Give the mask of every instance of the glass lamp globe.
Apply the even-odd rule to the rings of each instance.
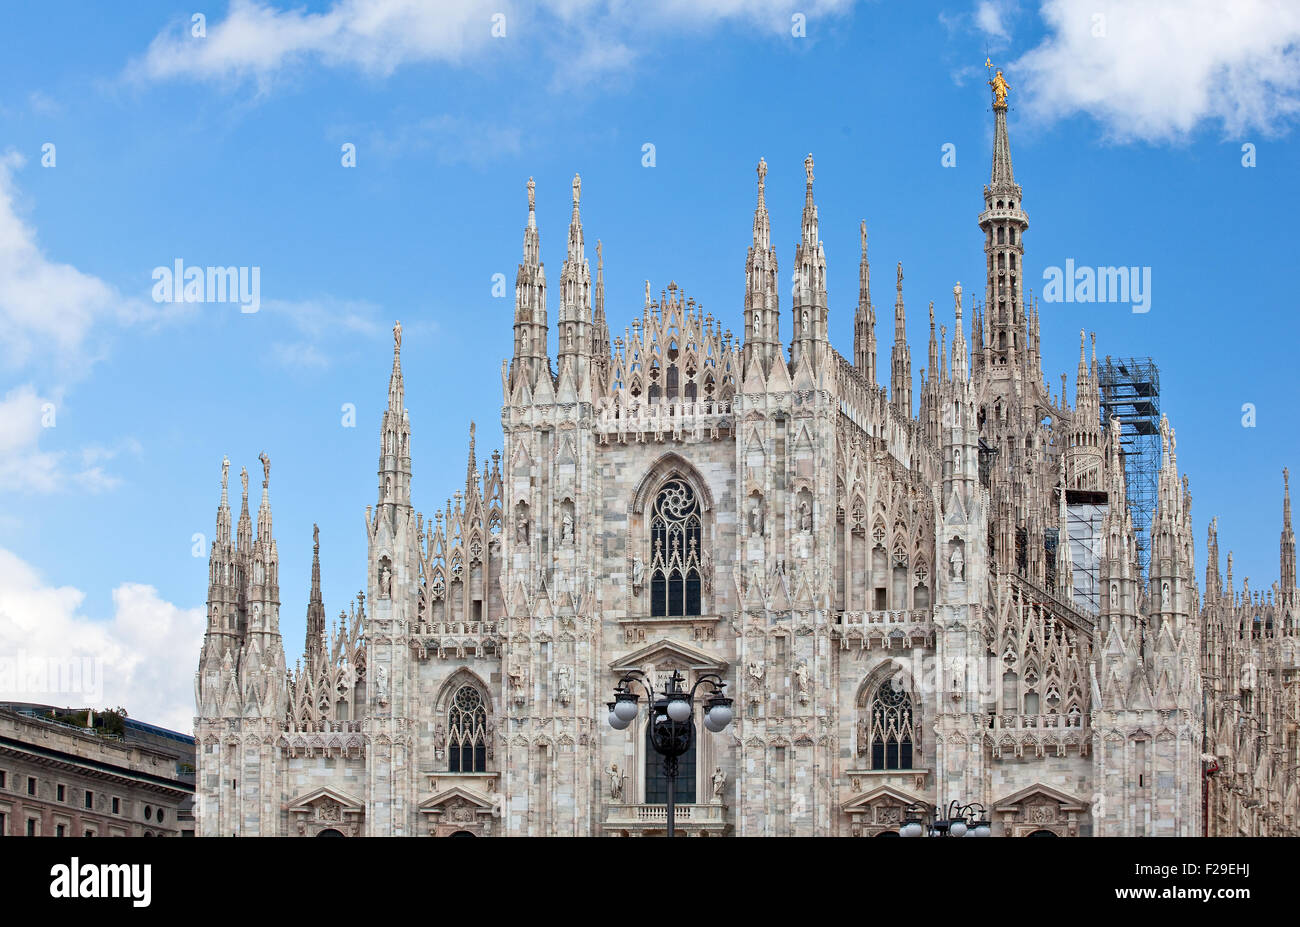
[[[706,724],[712,723],[708,730],[716,733],[727,727],[733,718],[733,713],[730,705],[722,703],[712,705],[706,714]]]
[[[620,721],[624,722],[624,727],[635,719],[638,709],[638,702],[633,698],[621,698],[616,702],[613,712]]]
[[[975,836],[980,837],[989,837],[991,834],[991,827],[986,823],[982,822],[975,827],[974,832]]]
[[[920,837],[922,833],[922,827],[919,822],[913,821],[904,825],[902,836],[909,837]]]
[[[683,698],[675,698],[670,700],[667,709],[668,716],[675,722],[681,723],[689,719],[691,714],[691,706],[687,699]]]
[[[629,725],[631,721],[624,721],[618,717],[617,711],[611,710],[609,713],[609,722],[611,727],[616,730],[625,730]]]
[[[964,821],[956,820],[951,823],[949,829],[950,835],[954,837],[964,837],[968,831],[967,825]]]

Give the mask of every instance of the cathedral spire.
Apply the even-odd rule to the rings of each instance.
[[[476,461],[476,424],[472,420],[470,424],[469,445],[467,460],[466,485],[466,495],[468,498],[473,488],[478,484]]]
[[[1003,396],[1026,393],[1025,401],[1042,401],[1045,397],[1031,395],[1041,390],[1042,377],[1034,350],[1033,335],[1026,312],[1023,288],[1023,236],[1028,227],[1027,216],[1022,207],[1022,192],[1013,175],[1006,119],[1008,85],[999,70],[989,84],[992,89],[995,119],[992,164],[989,183],[984,187],[984,208],[979,217],[979,225],[984,234],[986,259],[986,293],[984,305],[988,367],[993,373],[996,393]]]
[[[792,308],[793,328],[791,350],[792,364],[805,354],[812,360],[818,355],[813,344],[827,341],[828,305],[824,247],[819,238],[818,212],[813,193],[814,169],[813,157],[810,153],[805,160],[806,187],[801,240],[796,250],[795,267],[797,277]]]
[[[409,486],[411,471],[409,444],[410,432],[409,417],[404,406],[404,387],[400,363],[402,328],[399,320],[393,327],[394,343],[393,364],[388,393],[388,405],[381,420],[381,443],[378,473],[378,502],[382,512],[384,505],[410,505]]]
[[[324,656],[325,642],[325,612],[322,598],[321,585],[319,527],[313,524],[313,555],[310,592],[306,618],[304,657],[308,666],[312,666]]]
[[[906,418],[912,418],[912,378],[910,352],[906,338],[906,324],[903,294],[903,271],[901,261],[897,266],[894,344],[891,351],[891,399],[900,415]]]
[[[514,357],[510,370],[510,385],[512,389],[521,377],[531,387],[535,385],[538,375],[545,370],[549,375],[549,360],[547,349],[546,285],[544,267],[540,258],[540,244],[535,212],[535,181],[530,177],[527,183],[528,215],[524,238],[523,261],[517,266],[514,332]]]
[[[262,484],[262,495],[258,515],[258,541],[269,540],[272,536],[272,517],[269,496],[270,457],[264,451],[259,454],[258,460],[263,464],[264,476]]]
[[[1283,474],[1284,480],[1283,525],[1280,543],[1280,574],[1281,594],[1288,602],[1293,603],[1296,597],[1296,540],[1292,525],[1291,499],[1289,489],[1289,470],[1284,467]]]
[[[753,229],[753,239],[747,253],[744,331],[744,365],[747,370],[756,361],[765,376],[775,358],[780,358],[778,266],[775,250],[771,245],[770,224],[765,198],[766,161],[760,158],[757,168],[758,190]]]
[[[572,184],[572,212],[568,235],[567,256],[562,268],[560,286],[561,290],[558,333],[560,366],[564,367],[565,359],[576,360],[590,355],[589,333],[591,310],[591,282],[589,266],[585,257],[584,239],[580,213],[581,183],[580,175],[575,174]],[[575,371],[575,376],[580,376],[580,372]]]
[[[246,468],[241,468],[241,512],[238,523],[236,540],[238,550],[246,554],[250,550],[252,542],[252,532],[248,493],[248,474]]]
[[[597,275],[594,293],[592,323],[593,355],[593,364],[598,377],[598,387],[602,391],[607,387],[610,358],[610,338],[605,309],[605,293],[603,275],[603,253],[602,244],[599,239],[596,246],[597,256]]]
[[[866,224],[864,219],[860,225],[861,251],[859,281],[859,302],[855,316],[854,335],[854,364],[870,385],[875,386],[877,381],[876,376],[877,350],[875,331],[876,320],[870,293],[870,273]]]
[[[967,347],[963,332],[962,288],[959,280],[953,287],[955,317],[954,336],[952,345],[951,364],[952,376],[954,380],[963,381],[967,380]]]
[[[223,457],[222,468],[221,493],[217,516],[216,529],[216,540],[224,544],[229,544],[231,537],[231,521],[228,494],[228,479],[230,463],[228,457]]]

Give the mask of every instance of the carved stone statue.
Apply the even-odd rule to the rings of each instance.
[[[376,691],[378,704],[386,707],[389,703],[388,677],[386,668],[381,664],[376,669]]]
[[[394,323],[393,331],[395,347],[395,351],[400,350],[402,338],[402,328],[399,320]]]
[[[713,798],[714,802],[721,802],[726,783],[726,776],[721,767],[719,765],[715,770],[711,778],[712,784]]]
[[[712,556],[708,549],[705,549],[702,554],[701,561],[701,575],[703,592],[707,594],[712,592],[714,570]]]
[[[747,670],[751,678],[757,681],[761,681],[764,674],[764,664],[762,660],[756,659],[750,659],[747,664]]]
[[[811,531],[813,526],[812,509],[809,501],[805,500],[800,503],[799,509],[800,513],[800,530],[805,531]]]
[[[389,598],[391,595],[391,582],[392,574],[387,565],[383,565],[380,569],[378,579],[378,593],[380,598]]]
[[[561,540],[565,543],[572,543],[574,536],[574,520],[573,515],[566,511],[562,518]]]
[[[529,528],[527,514],[521,509],[517,512],[515,527],[516,542],[520,544],[524,544],[528,543],[528,534]]]
[[[607,770],[607,774],[609,778],[610,798],[614,801],[622,801],[623,795],[623,777],[617,764],[611,764]]]
[[[571,669],[566,665],[562,665],[557,672],[557,693],[559,701],[563,705],[568,705],[571,699],[572,691],[572,682]]]
[[[957,543],[954,547],[949,559],[950,565],[950,579],[956,582],[964,582],[964,557],[961,543]]]
[[[640,556],[636,554],[632,561],[632,589],[633,593],[639,595],[644,579],[644,564]]]
[[[750,511],[750,529],[752,534],[758,536],[762,536],[764,532],[764,518],[762,502],[760,498],[754,496]]]
[[[809,679],[809,669],[806,662],[800,662],[795,669],[795,675],[801,702],[806,703],[808,696],[810,686]]]

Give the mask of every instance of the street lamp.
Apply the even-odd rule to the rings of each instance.
[[[663,758],[663,767],[667,782],[667,837],[673,837],[675,824],[675,782],[678,770],[678,758],[687,752],[694,742],[695,732],[693,721],[695,692],[701,684],[708,683],[711,693],[705,703],[704,727],[712,733],[719,733],[729,725],[733,717],[732,700],[723,694],[726,683],[718,674],[703,674],[688,691],[682,688],[685,678],[675,670],[662,693],[656,696],[649,677],[638,669],[626,673],[614,690],[614,701],[609,703],[609,724],[616,730],[626,730],[638,716],[639,696],[628,688],[631,682],[638,682],[647,694],[651,745]]]
[[[962,804],[954,799],[948,807],[945,816],[940,817],[936,808],[931,814],[931,807],[923,803],[912,804],[905,809],[903,821],[899,828],[899,835],[905,837],[987,837],[991,835],[991,827],[985,807],[979,803]],[[929,821],[924,820],[926,816],[930,817]]]

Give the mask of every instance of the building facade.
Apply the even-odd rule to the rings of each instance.
[[[194,742],[192,737],[116,715],[113,731],[94,725],[94,712],[64,712],[46,705],[0,703],[0,836],[148,836],[194,836]],[[77,715],[88,721],[69,723]]]
[[[829,344],[827,279],[810,155],[786,340],[761,161],[739,337],[671,282],[620,337],[610,338],[599,242],[594,281],[586,255],[578,177],[559,285],[556,358],[549,354],[548,296],[531,180],[515,307],[513,356],[501,366],[503,449],[480,461],[471,425],[465,486],[428,519],[414,505],[399,323],[381,432],[375,504],[366,508],[366,588],[327,630],[316,541],[303,662],[290,672],[279,630],[280,594],[266,455],[255,534],[244,470],[241,512],[233,531],[225,461],[208,590],[208,627],[197,672],[198,830],[201,835],[638,835],[664,831],[664,780],[641,719],[625,732],[605,723],[612,690],[626,672],[723,676],[737,717],[723,734],[700,733],[678,779],[678,829],[710,836],[895,834],[907,806],[981,802],[999,835],[1296,834],[1297,713],[1294,544],[1286,502],[1281,583],[1263,597],[1220,579],[1214,527],[1204,602],[1195,580],[1189,484],[1178,472],[1174,429],[1162,420],[1159,494],[1151,522],[1149,577],[1138,566],[1117,423],[1101,425],[1096,350],[1081,339],[1073,405],[1042,375],[1039,314],[1021,279],[1028,220],[1010,156],[1001,72],[992,84],[995,146],[978,222],[987,261],[982,300],[964,307],[962,286],[954,286],[952,338],[930,308],[927,363],[914,399],[901,264],[895,271],[894,343],[883,388],[864,223],[852,359]]]

